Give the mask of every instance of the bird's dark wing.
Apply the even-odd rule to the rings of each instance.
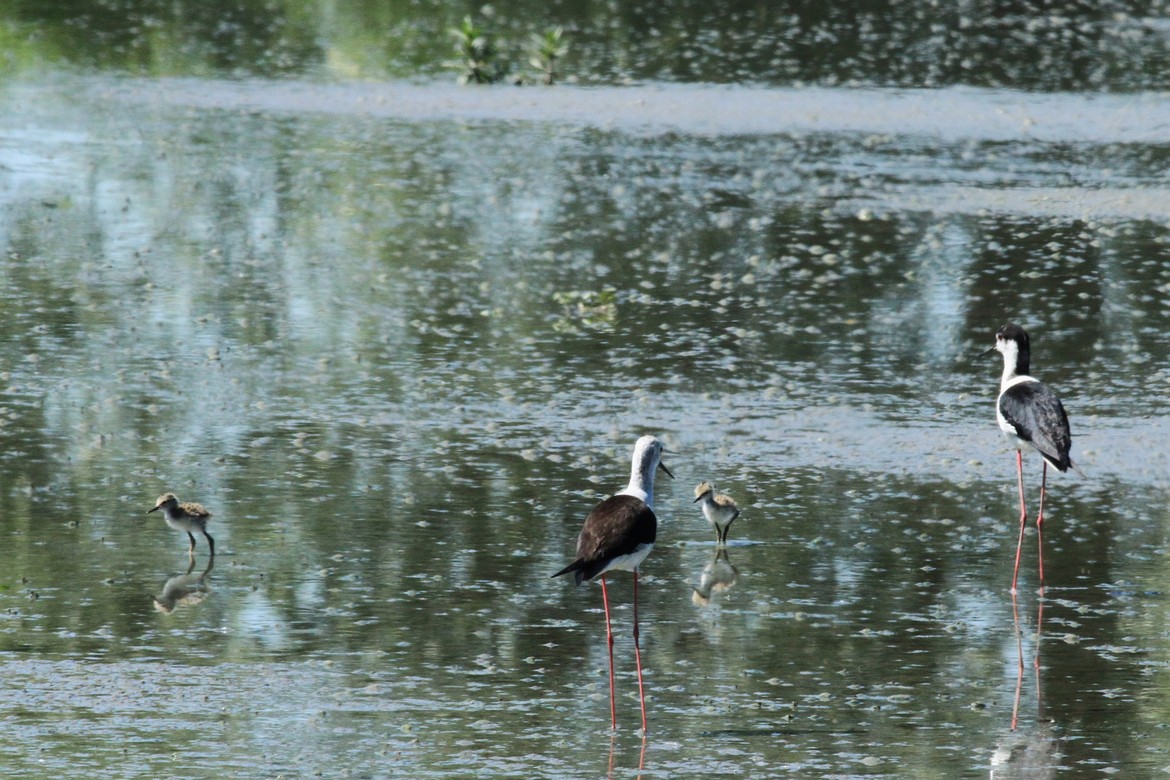
[[[575,561],[552,576],[556,577],[569,572],[576,572],[576,583],[596,578],[610,561],[619,556],[631,554],[640,546],[654,543],[656,538],[657,520],[653,510],[642,500],[632,496],[619,494],[606,499],[596,506],[586,519],[578,539]]]
[[[1066,413],[1060,399],[1038,380],[1016,384],[1004,391],[999,400],[999,410],[1006,421],[1014,427],[1019,438],[1032,444],[1050,464],[1063,473],[1071,467],[1069,453],[1071,446],[1071,433]]]

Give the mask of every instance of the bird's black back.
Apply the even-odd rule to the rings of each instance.
[[[1071,433],[1065,409],[1057,396],[1040,382],[1033,380],[1012,385],[1001,394],[998,404],[1000,413],[1015,429],[1019,438],[1032,444],[1050,464],[1062,472],[1066,472],[1072,465],[1069,453],[1071,446]]]
[[[556,577],[574,571],[577,584],[597,577],[609,562],[620,556],[631,554],[641,545],[653,544],[656,538],[657,520],[654,511],[642,500],[630,495],[618,494],[603,501],[594,508],[585,521],[578,539],[576,558],[571,564],[552,576]]]

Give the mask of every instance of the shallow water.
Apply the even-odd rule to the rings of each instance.
[[[1168,249],[1163,102],[1155,96],[1047,95],[959,88],[928,92],[688,85],[471,91],[433,84],[146,78],[62,72],[23,74],[0,91],[0,550],[1,764],[9,778],[162,776],[935,777],[1156,776],[1170,767],[1164,712],[1168,664],[1166,574]],[[547,578],[569,560],[580,523],[594,502],[625,485],[632,441],[646,431],[663,437],[676,478],[657,483],[660,540],[643,568],[640,608],[651,733],[640,739],[627,576],[613,576],[620,731],[611,738],[599,589]],[[1027,535],[1018,602],[1008,592],[1017,516],[1014,458],[993,423],[998,362],[976,356],[1008,318],[1032,330],[1034,371],[1058,390],[1071,414],[1080,475],[1051,475],[1044,538],[1046,594],[1036,597],[1036,534]],[[209,505],[219,555],[210,571],[203,539],[189,571],[185,539],[146,511],[165,489]],[[691,498],[697,481],[710,479],[742,506],[724,557]],[[1039,470],[1031,458],[1024,467],[1034,508]]]

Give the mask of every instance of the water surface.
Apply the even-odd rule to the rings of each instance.
[[[781,85],[457,90],[444,84],[109,75],[99,69],[23,73],[0,93],[0,646],[4,776],[523,777],[927,777],[1156,776],[1165,768],[1167,467],[1167,227],[1163,101],[1153,94],[1038,94],[963,86],[926,92]],[[657,484],[660,541],[645,564],[640,609],[651,731],[639,737],[627,577],[614,577],[620,732],[610,737],[599,590],[547,578],[569,560],[580,523],[593,503],[625,485],[633,440],[648,431],[665,439],[676,480]],[[1020,599],[1008,594],[1017,516],[1014,459],[993,422],[999,364],[975,357],[1009,318],[1032,330],[1034,371],[1061,393],[1073,422],[1075,459],[1087,474],[1050,478],[1043,601],[1036,596],[1035,534],[1026,537]],[[210,571],[202,544],[189,571],[185,539],[146,511],[165,489],[209,505],[219,555]],[[744,509],[722,558],[690,492],[707,478]],[[1033,508],[1040,469],[1030,458],[1025,472]]]

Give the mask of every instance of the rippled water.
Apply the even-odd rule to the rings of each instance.
[[[60,74],[8,84],[0,97],[0,654],[4,776],[656,776],[948,777],[1155,776],[1170,765],[1163,713],[1168,668],[1165,581],[1168,238],[1161,103],[1151,98],[1048,96],[966,90],[913,93],[695,87],[469,92],[434,86],[147,80]],[[596,501],[625,485],[632,440],[647,431],[665,439],[676,480],[658,483],[659,543],[645,564],[640,607],[651,733],[639,738],[627,577],[614,577],[620,732],[610,738],[600,593],[547,578],[569,560],[581,520]],[[1074,457],[1088,476],[1054,476],[1047,511],[1045,599],[1035,596],[1035,535],[1028,537],[1018,604],[1007,593],[1017,518],[1013,457],[993,423],[998,363],[976,357],[1007,318],[1033,331],[1034,371],[1059,391],[1074,423]],[[185,539],[146,511],[164,489],[209,505],[219,556],[209,571],[203,546],[189,571]],[[743,510],[724,558],[691,498],[701,478],[734,496]],[[1034,458],[1025,465],[1033,503],[1038,473]]]

